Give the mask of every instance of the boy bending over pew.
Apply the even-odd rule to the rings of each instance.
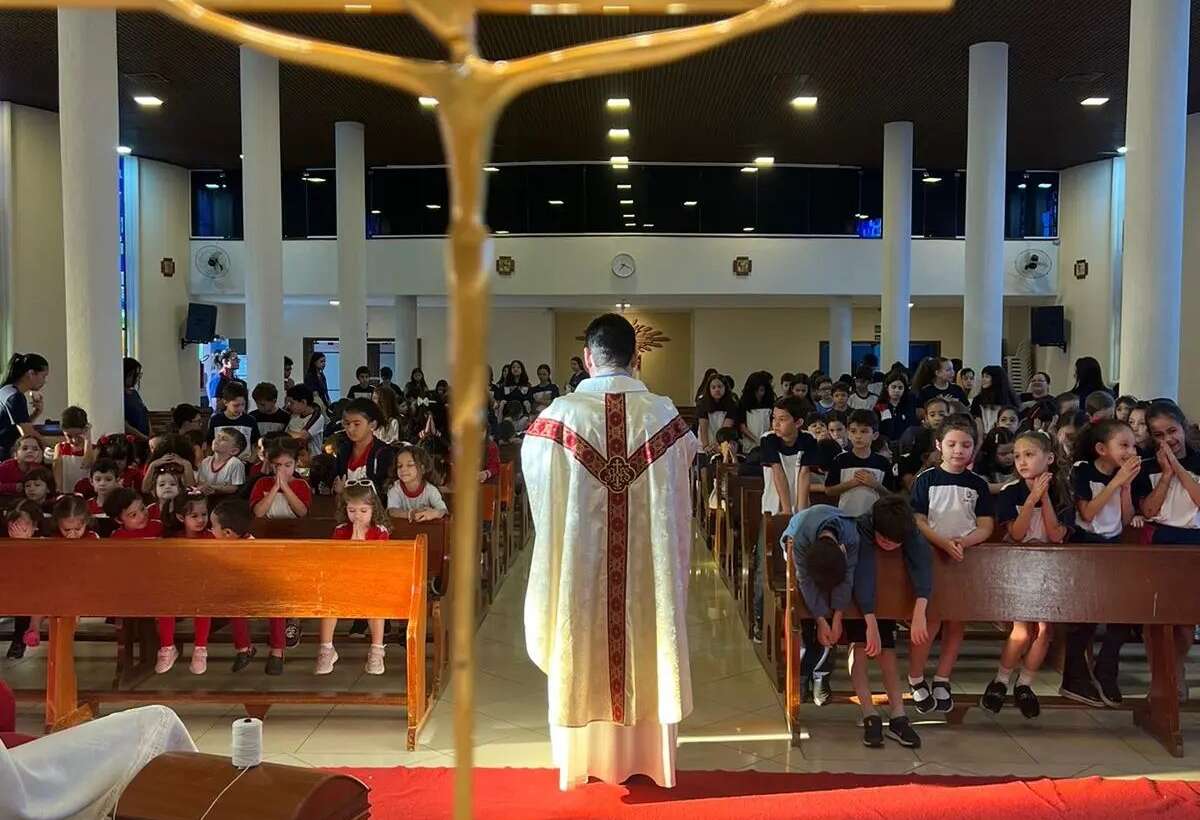
[[[895,653],[895,620],[877,619],[874,613],[876,581],[875,549],[892,550],[900,547],[916,596],[909,633],[914,646],[929,643],[926,610],[932,586],[932,550],[915,526],[911,508],[902,496],[888,495],[879,499],[868,512],[854,518],[829,505],[816,505],[794,516],[783,536],[786,553],[795,563],[798,587],[810,612],[816,617],[818,641],[826,647],[836,645],[843,631],[850,645],[850,676],[863,713],[864,745],[874,748],[883,746],[884,726],[875,709],[867,673],[866,658],[877,657],[888,697],[890,715],[886,735],[903,746],[917,749],[922,743],[906,715]],[[865,617],[842,623],[842,612],[852,593]],[[832,623],[825,617],[832,608]]]

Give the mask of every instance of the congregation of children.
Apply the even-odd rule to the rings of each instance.
[[[879,748],[887,737],[909,748],[922,744],[906,715],[895,651],[899,623],[875,617],[875,550],[900,550],[917,598],[908,626],[907,690],[918,713],[949,712],[955,707],[951,678],[964,636],[964,623],[927,621],[934,559],[962,561],[966,552],[983,542],[1200,544],[1200,438],[1176,401],[1119,395],[1105,383],[1096,358],[1077,359],[1073,388],[1054,396],[1048,373],[1034,372],[1019,395],[1004,368],[989,365],[977,373],[943,357],[925,358],[912,374],[899,362],[883,374],[871,356],[853,373],[835,381],[823,373],[783,373],[777,394],[771,373],[751,373],[738,396],[734,379],[709,369],[695,393],[702,462],[731,464],[739,475],[763,476],[762,514],[791,516],[780,545],[795,568],[798,589],[812,618],[800,622],[804,651],[800,672],[806,696],[819,706],[829,701],[838,644],[849,644],[849,673],[863,713],[864,745]],[[1118,707],[1123,701],[1118,679],[1121,646],[1136,634],[1137,625],[1104,624],[1099,651],[1093,652],[1098,624],[1068,624],[1060,696],[1094,707]],[[1009,625],[996,672],[978,703],[998,714],[1009,699],[1026,718],[1037,718],[1041,707],[1032,685],[1050,647],[1055,624],[1015,622]],[[873,704],[866,671],[867,658],[879,663],[891,716],[886,729]],[[763,599],[760,546],[753,546],[754,640],[762,641]],[[1196,627],[1179,624],[1177,632],[1179,699],[1188,698],[1185,661]],[[926,666],[935,638],[941,642],[932,681]],[[843,619],[852,600],[864,618]]]
[[[291,359],[284,359],[284,392],[266,381],[250,389],[237,377],[238,355],[232,349],[218,353],[208,394],[212,412],[187,403],[173,407],[168,432],[150,435],[149,416],[136,393],[142,366],[126,358],[126,430],[94,437],[86,408],[65,407],[57,424],[44,422],[41,393],[49,373],[49,361],[37,354],[16,354],[10,359],[0,391],[0,489],[8,538],[250,538],[254,519],[306,518],[316,496],[336,496],[336,517],[329,538],[347,540],[388,540],[393,520],[428,522],[449,514],[443,495],[450,482],[449,385],[443,380],[430,390],[419,367],[403,387],[392,382],[391,368],[381,367],[378,380],[361,366],[346,399],[331,401],[324,377],[325,356],[315,352],[300,384],[290,379]],[[521,362],[504,365],[504,379],[490,387],[489,422],[479,480],[486,482],[499,476],[500,458],[495,436],[511,439],[559,393],[545,364],[538,369],[538,383],[532,385]],[[265,673],[283,674],[285,649],[300,644],[300,622],[271,618]],[[350,634],[371,634],[365,672],[376,675],[384,673],[384,621],[354,623]],[[168,673],[181,656],[175,641],[176,618],[158,618],[159,643],[155,672]],[[40,616],[19,616],[7,657],[15,660],[40,642]],[[232,618],[235,673],[247,667],[256,653],[247,619]],[[195,639],[188,669],[195,675],[206,673],[211,618],[194,618]],[[333,643],[335,620],[322,621],[315,674],[330,674],[338,658]],[[146,418],[142,429],[130,424],[130,407],[139,407]],[[581,361],[570,384],[571,391],[584,376]]]

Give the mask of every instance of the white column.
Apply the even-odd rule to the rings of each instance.
[[[395,300],[395,367],[394,382],[402,387],[407,383],[412,369],[418,367],[417,334],[417,297],[396,295]]]
[[[51,362],[52,373],[66,374],[68,401],[86,409],[96,435],[124,431],[122,358],[118,266],[117,167],[118,119],[115,13],[111,10],[62,10],[58,12],[59,112],[62,177],[67,362]],[[56,414],[62,409],[47,407],[46,412]]]
[[[968,142],[966,178],[966,244],[963,337],[963,363],[977,371],[984,366],[1001,364],[1002,346],[1004,271],[1004,216],[1008,88],[1008,45],[990,42],[971,45],[969,53]]]
[[[850,297],[842,296],[831,297],[829,308],[829,358],[830,376],[836,381],[842,374],[851,373],[852,357],[852,307]]]
[[[245,316],[249,387],[264,381],[283,385],[282,371],[285,348],[282,333],[283,325],[281,179],[278,61],[242,45],[240,58],[244,236],[247,264],[245,275],[246,303]],[[306,362],[297,362],[297,368],[302,373]]]
[[[336,173],[336,199],[339,319],[339,346],[343,392],[354,383],[354,370],[367,364],[366,212],[364,126],[356,122],[337,122],[335,127]]]
[[[885,371],[897,360],[907,366],[909,362],[911,275],[912,174],[913,168],[913,125],[910,121],[885,123],[883,170],[883,253],[884,257],[881,308],[881,369]]]
[[[1179,362],[1183,208],[1184,200],[1190,3],[1186,0],[1133,0],[1131,10],[1128,93],[1126,120],[1126,204],[1121,326],[1121,391],[1144,398],[1177,397],[1179,388]]]

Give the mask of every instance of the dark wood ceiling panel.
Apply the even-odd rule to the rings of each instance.
[[[1009,163],[1011,168],[1060,168],[1101,157],[1123,142],[1127,73],[1129,2],[1073,0],[960,0],[951,14],[898,16],[869,15],[808,17],[671,66],[538,89],[515,101],[497,126],[495,160],[603,160],[616,153],[644,161],[743,161],[767,152],[782,162],[880,165],[883,122],[910,118],[916,125],[915,163],[937,169],[965,165],[968,49],[973,42],[996,40],[1010,43]],[[121,138],[141,155],[195,167],[236,167],[240,139],[237,47],[152,14],[118,14]],[[333,160],[333,123],[344,118],[365,122],[369,163],[434,163],[442,160],[435,118],[407,95],[356,80],[284,64],[281,68],[282,161],[289,167],[330,165]],[[480,20],[480,47],[488,58],[509,58],[612,36],[698,22],[697,18],[487,16]],[[56,22],[51,12],[0,12],[0,98],[43,108],[57,107]],[[406,16],[304,15],[254,15],[254,21],[306,35],[392,53],[437,59],[443,50],[424,29]],[[1200,0],[1194,0],[1189,111],[1200,111]],[[626,116],[612,116],[602,106],[607,96],[628,96],[634,107]],[[801,92],[820,96],[816,112],[794,112],[787,102]],[[130,98],[143,90],[168,100],[160,110],[142,110]],[[617,123],[632,129],[633,141],[614,147],[604,134]],[[1111,97],[1102,109],[1083,109],[1077,101],[1092,94]]]

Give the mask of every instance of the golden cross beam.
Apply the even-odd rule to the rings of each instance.
[[[480,492],[476,466],[482,461],[486,388],[486,357],[489,281],[485,259],[489,251],[483,208],[486,198],[486,165],[496,121],[509,102],[522,93],[547,84],[644,68],[678,60],[807,14],[945,11],[954,0],[690,0],[681,3],[656,0],[587,0],[540,3],[504,0],[211,0],[204,4],[189,0],[0,0],[0,8],[116,8],[121,10],[158,11],[185,24],[290,62],[345,74],[438,100],[437,114],[449,167],[451,215],[448,234],[447,275],[451,311],[450,358],[456,399],[451,411],[456,509],[452,532],[454,604],[452,645],[456,747],[455,818],[471,818],[474,601],[477,583]],[[720,20],[603,40],[510,60],[488,61],[478,54],[476,26],[478,14],[734,15]],[[229,16],[234,12],[410,13],[448,48],[448,61],[429,61],[376,52],[279,31]]]

